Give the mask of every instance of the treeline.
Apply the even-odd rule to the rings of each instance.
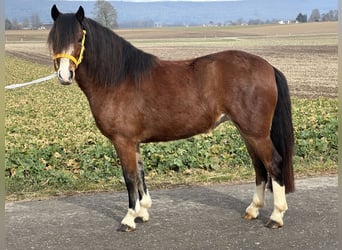
[[[32,14],[30,18],[26,18],[22,21],[24,22],[18,22],[18,20],[17,19],[13,19],[12,21],[7,18],[5,20],[5,29],[7,30],[11,30],[30,29],[38,29],[42,27],[42,23],[38,14]]]
[[[308,18],[307,14],[299,13],[296,18],[296,21],[301,23],[310,22],[319,22],[334,21],[338,21],[338,10],[331,10],[327,13],[320,14],[320,11],[317,9],[313,9],[309,18]]]
[[[201,25],[206,26],[219,26],[242,25],[253,25],[266,24],[281,23],[281,24],[297,22],[301,23],[310,22],[317,22],[338,21],[338,10],[330,10],[329,12],[321,14],[318,9],[313,9],[310,16],[304,13],[299,13],[295,19],[291,20],[285,20],[275,19],[269,20],[253,19],[245,20],[244,18],[240,18],[235,21],[229,21],[216,23],[211,21],[205,24],[198,23],[188,24],[188,26],[197,26]],[[5,30],[31,29],[40,29],[43,27],[38,14],[32,14],[30,18],[25,18],[22,23],[15,19],[12,21],[6,18],[5,23]],[[150,19],[148,20],[134,21],[122,23],[119,24],[119,27],[124,28],[147,28],[151,27],[174,26],[185,26],[181,23],[177,23],[177,20],[172,24],[167,25],[162,23],[157,23]],[[114,20],[116,21],[116,14]]]
[[[259,19],[251,19],[247,21],[246,21],[242,18],[239,19],[234,22],[228,22],[223,25],[250,25],[267,24],[282,23],[280,24],[299,22],[297,23],[316,22],[323,22],[334,21],[338,21],[338,10],[330,10],[329,12],[321,14],[319,10],[317,9],[313,9],[309,18],[307,14],[299,13],[295,19],[291,20],[282,20],[278,19],[266,20],[266,21]],[[210,26],[213,23],[209,23]],[[222,24],[217,24],[220,25]]]

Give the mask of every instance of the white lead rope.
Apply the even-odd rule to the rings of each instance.
[[[5,86],[6,91],[7,90],[23,87],[30,85],[31,85],[39,83],[46,81],[47,81],[54,78],[55,76],[56,78],[56,73],[53,74],[42,78],[41,78],[34,80],[30,82],[17,84],[13,84]]]

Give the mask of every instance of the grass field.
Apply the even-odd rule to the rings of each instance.
[[[307,176],[337,173],[337,98],[337,56],[337,35],[333,31],[337,25],[324,26],[316,26],[278,26],[214,29],[193,28],[187,32],[180,28],[157,30],[119,31],[122,36],[127,36],[134,45],[166,59],[179,59],[192,57],[230,48],[246,50],[264,57],[284,72],[289,81],[293,98],[293,114],[296,132],[296,145],[295,168],[296,176]],[[6,92],[6,183],[8,199],[20,199],[37,196],[99,190],[124,189],[118,160],[111,145],[97,129],[90,113],[86,99],[76,85],[62,87],[55,79],[43,84]],[[143,151],[148,185],[156,188],[180,184],[249,181],[253,179],[253,169],[237,130],[228,122],[209,135],[201,135],[190,139],[175,142],[143,145]],[[7,32],[6,55],[5,61],[6,71],[6,84],[29,81],[53,73],[53,68],[45,42],[47,33],[39,31],[29,31],[25,33]],[[277,37],[273,32],[278,32]]]

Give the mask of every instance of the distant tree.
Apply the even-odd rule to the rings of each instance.
[[[240,18],[236,20],[235,24],[237,25],[241,25],[245,24],[245,22],[243,18]]]
[[[251,19],[248,21],[248,25],[257,25],[264,24],[264,22],[260,19]]]
[[[19,23],[17,19],[15,17],[14,19],[10,21],[11,25],[11,29],[13,30],[17,30],[22,29],[23,25]]]
[[[307,15],[305,14],[299,13],[297,16],[296,21],[300,22],[301,23],[306,23],[307,21]]]
[[[321,16],[321,20],[324,21],[338,21],[338,10],[331,10],[327,13],[323,13]]]
[[[111,29],[117,28],[118,27],[117,20],[117,13],[115,8],[108,2],[104,0],[97,0],[95,3],[94,8],[94,12],[95,20],[105,26]]]
[[[321,18],[321,17],[320,13],[318,9],[313,9],[311,15],[309,19],[309,22],[319,22]]]
[[[22,27],[20,28],[29,28],[30,24],[30,22],[28,18],[25,18],[22,23]]]
[[[33,13],[31,17],[31,25],[32,29],[38,29],[42,24],[40,20],[40,18],[38,14],[34,13]]]
[[[13,29],[13,26],[10,20],[6,18],[5,21],[5,30],[9,30]]]

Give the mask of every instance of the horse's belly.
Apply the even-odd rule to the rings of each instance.
[[[168,141],[188,138],[198,134],[205,133],[209,132],[221,123],[229,119],[225,114],[216,115],[203,115],[201,116],[194,114],[184,120],[179,117],[175,117],[167,122],[163,121],[153,123],[145,132],[147,136],[145,137],[143,142],[147,142]]]

